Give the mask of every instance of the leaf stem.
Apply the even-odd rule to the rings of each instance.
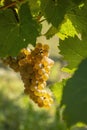
[[[44,22],[46,19],[45,18],[40,21],[38,22],[40,23]]]
[[[16,5],[17,2],[15,1],[7,5],[5,5],[1,7],[0,6],[0,10],[3,10],[11,7],[15,5]]]

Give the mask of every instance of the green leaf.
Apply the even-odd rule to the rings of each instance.
[[[76,68],[79,64],[81,61],[87,57],[87,39],[81,40],[76,37],[72,38],[70,38],[63,40],[65,41],[60,40],[59,44],[60,54],[63,55],[65,61],[66,60],[68,64],[68,66],[67,67],[71,69]]]
[[[53,0],[41,0],[41,9],[45,17],[50,24],[51,22],[53,26],[57,28],[58,28],[58,27],[64,19],[64,17],[69,7],[70,3],[69,2],[71,1],[67,0],[66,1],[64,0],[58,0],[60,1],[56,0],[55,1]]]
[[[75,28],[70,20],[71,19],[65,18],[65,21],[62,23],[58,32],[58,37],[63,40],[66,38],[70,37],[68,36],[75,37],[73,36],[77,35],[76,29]]]
[[[78,35],[74,26],[73,26],[71,21],[69,20],[71,19],[66,18],[65,19],[62,24],[61,24],[59,28],[55,28],[54,26],[51,26],[49,30],[47,31],[45,35],[47,39],[51,38],[52,36],[56,34],[56,36],[57,34],[59,38],[63,40],[66,38],[70,37],[68,36],[75,37],[73,36]]]
[[[83,1],[84,0],[71,0],[76,4],[81,4]]]
[[[68,80],[64,88],[63,89],[63,94],[61,104],[62,107],[64,104],[65,108],[63,114],[63,118],[67,123],[68,126],[71,127],[69,126],[76,124],[74,123],[80,122],[87,123],[87,59],[85,59],[79,66],[77,71],[74,74],[72,78]]]
[[[58,102],[59,105],[62,97],[62,91],[63,87],[65,84],[65,80],[64,80],[61,82],[56,83],[51,86],[51,91],[52,91],[55,98]]]
[[[72,23],[78,32],[82,34],[84,31],[86,34],[87,28],[87,12],[86,14],[87,10],[87,1],[83,2],[81,3],[83,4],[79,4],[81,5],[74,7],[76,8],[71,8],[71,9],[68,13],[67,15],[72,22]]]
[[[45,34],[46,38],[49,39],[57,33],[58,31],[55,27],[51,26]]]
[[[35,16],[37,16],[39,14],[40,10],[40,0],[28,0],[29,2],[31,13]]]
[[[30,12],[28,3],[24,3],[26,4],[22,4],[18,13],[19,17],[19,23],[18,23],[14,14],[12,10],[10,9],[8,9],[0,11],[0,56],[3,57],[10,55],[12,56],[16,56],[18,52],[19,52],[21,48],[28,47],[26,46],[30,43],[34,45],[35,45],[36,39],[36,38],[39,34],[38,28],[38,24],[33,20]]]
[[[29,42],[32,43],[34,46],[36,43],[35,44],[36,40],[37,36],[39,36],[39,27],[38,23],[34,20],[33,20],[29,7],[28,3],[26,3],[22,5],[19,11],[20,23],[20,28],[21,34],[27,42],[28,44]]]

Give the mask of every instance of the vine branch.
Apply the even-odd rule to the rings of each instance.
[[[2,6],[1,8],[0,6],[0,10],[2,10],[15,6],[17,2],[15,1],[13,2],[10,3],[10,4]]]

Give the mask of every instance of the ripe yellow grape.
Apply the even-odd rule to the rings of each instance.
[[[49,99],[44,99],[43,102],[44,105],[48,105],[49,103]]]
[[[50,107],[50,105],[51,105],[53,101],[51,97],[51,95],[46,89],[46,81],[48,80],[49,76],[49,74],[50,70],[54,63],[49,57],[48,59],[49,51],[49,47],[46,43],[46,45],[40,43],[36,44],[36,47],[32,50],[31,50],[25,48],[21,50],[17,57],[7,57],[6,59],[2,60],[13,69],[15,70],[13,71],[19,72],[21,76],[22,81],[23,79],[24,86],[25,90],[24,88],[24,93],[28,95],[29,95],[30,98],[41,107]]]
[[[43,90],[40,90],[38,89],[34,91],[34,93],[36,96],[40,96],[40,97],[44,95],[44,94]]]
[[[47,81],[49,77],[50,76],[46,73],[42,75],[43,80],[46,81]]]
[[[38,74],[42,75],[46,72],[45,69],[39,69],[38,72]]]
[[[36,87],[40,90],[41,90],[45,88],[45,85],[44,84],[40,84]]]
[[[43,47],[44,46],[40,43],[38,43],[37,45],[36,43],[36,48],[42,49]]]
[[[49,73],[51,69],[51,66],[47,65],[49,66],[46,66],[45,70],[47,70],[45,71]]]
[[[34,66],[34,69],[38,70],[42,68],[42,64],[41,63],[39,64],[36,63]]]
[[[44,46],[43,44],[43,49],[47,51],[49,51],[49,47],[46,43]]]
[[[32,91],[36,91],[37,90],[37,86],[29,86],[29,89]]]

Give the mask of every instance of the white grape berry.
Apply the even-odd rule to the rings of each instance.
[[[28,95],[29,95],[31,99],[41,107],[50,107],[51,103],[52,105],[53,99],[52,100],[51,95],[46,89],[46,81],[48,80],[49,76],[50,70],[54,63],[49,57],[48,59],[49,51],[49,47],[48,45],[44,45],[40,43],[36,44],[36,46],[34,50],[26,49],[25,48],[21,50],[18,56],[14,58],[10,57],[4,60],[5,63],[6,61],[6,65],[7,64],[17,72],[20,72],[21,78],[23,80],[24,84],[24,89],[25,87],[24,92]]]

